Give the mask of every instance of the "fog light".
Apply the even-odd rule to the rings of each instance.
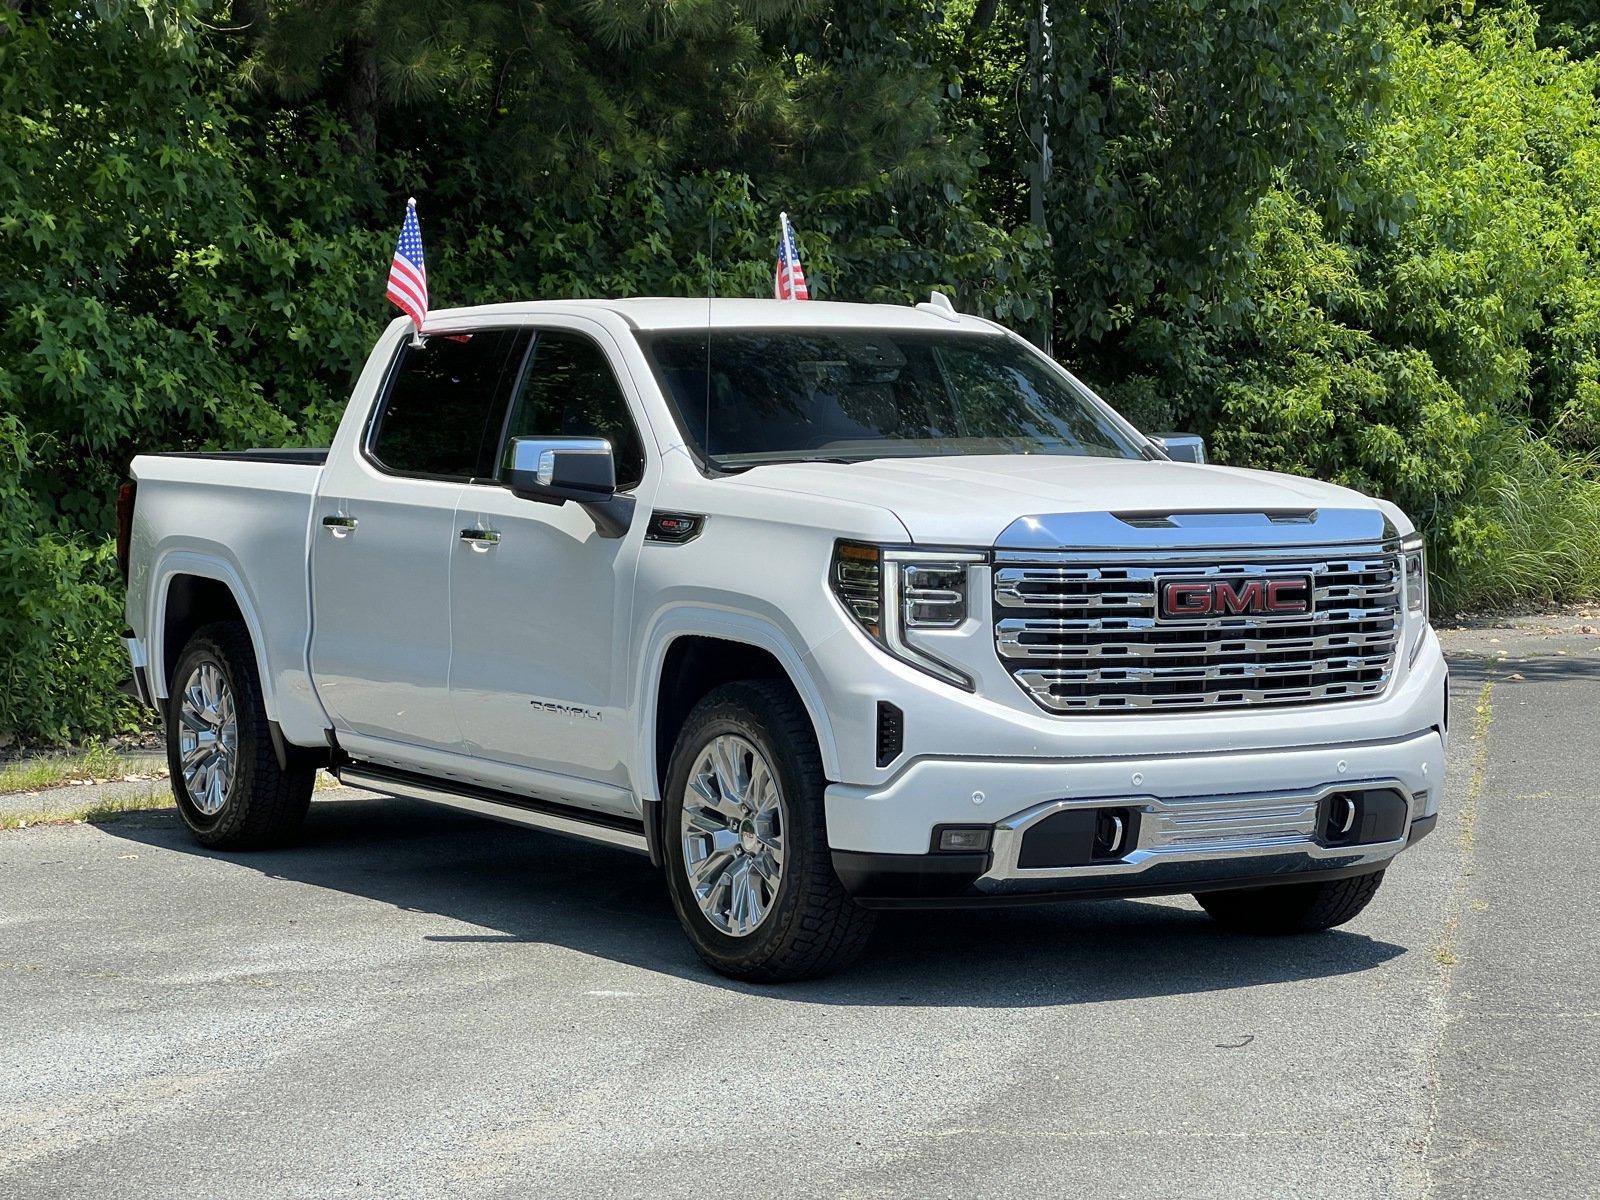
[[[992,829],[988,827],[941,828],[938,835],[937,846],[940,851],[965,852],[981,852],[989,850]]]

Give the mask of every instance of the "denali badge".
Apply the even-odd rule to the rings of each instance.
[[[601,711],[581,706],[570,705],[536,699],[530,701],[531,706],[537,711],[553,715],[558,715],[596,721],[601,720]]]
[[[1312,579],[1309,574],[1267,578],[1219,579],[1166,579],[1159,583],[1159,616],[1164,619],[1185,619],[1242,615],[1259,616],[1287,616],[1308,614],[1312,607]]]

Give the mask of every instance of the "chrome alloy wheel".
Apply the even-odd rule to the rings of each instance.
[[[201,662],[193,670],[184,686],[178,712],[180,758],[184,783],[189,800],[203,816],[213,816],[224,807],[235,777],[238,728],[234,700],[224,674],[214,662]]]
[[[703,748],[691,769],[683,800],[680,831],[685,869],[702,913],[721,933],[737,937],[750,935],[770,914],[777,899],[785,861],[783,799],[772,767],[752,742],[734,733],[717,736]]]

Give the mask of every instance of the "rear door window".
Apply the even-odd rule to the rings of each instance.
[[[369,454],[383,468],[399,474],[454,480],[491,477],[509,399],[532,336],[526,329],[493,329],[466,333],[429,335],[421,348],[406,343],[392,375],[385,402],[369,441]]]

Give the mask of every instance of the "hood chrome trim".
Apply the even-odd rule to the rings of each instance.
[[[1398,537],[1398,532],[1383,512],[1376,508],[1177,512],[1154,509],[1136,513],[1087,512],[1034,515],[1017,519],[996,538],[996,549],[1037,553],[1076,550],[1121,550],[1155,552],[1303,547],[1383,542]]]

